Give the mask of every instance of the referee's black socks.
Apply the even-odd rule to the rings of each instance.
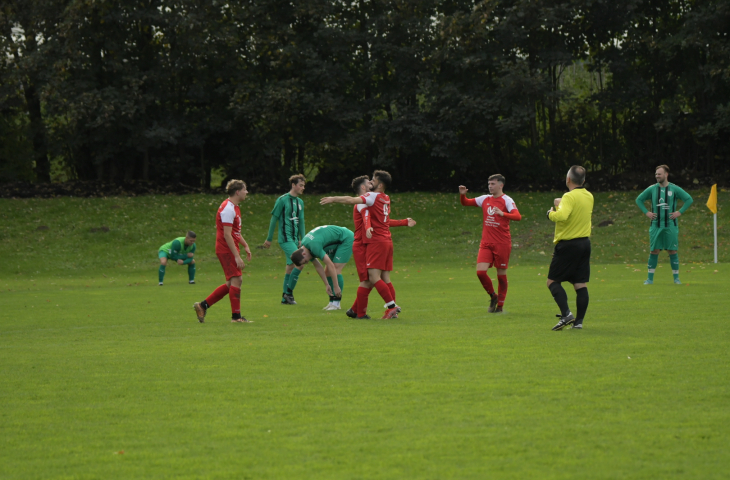
[[[589,301],[589,296],[587,287],[584,287],[576,290],[576,300],[577,310],[576,323],[581,324],[585,316],[588,307]]]
[[[559,308],[563,317],[567,316],[570,312],[567,295],[564,289],[561,284],[557,282],[552,282],[549,287],[550,291],[553,296],[555,301]],[[586,297],[587,295],[587,288],[586,290]]]

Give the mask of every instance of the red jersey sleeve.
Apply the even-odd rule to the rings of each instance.
[[[408,226],[408,219],[397,220],[395,219],[389,219],[388,223],[390,228],[391,227],[397,227]]]
[[[460,199],[462,207],[463,206],[478,206],[476,199],[470,199],[465,196],[467,195],[460,195]]]
[[[503,217],[509,220],[520,221],[521,219],[521,215],[517,209],[514,209],[510,212],[503,212]]]

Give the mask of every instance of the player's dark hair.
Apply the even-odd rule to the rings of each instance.
[[[187,237],[192,238],[196,238],[196,236],[195,232],[191,231],[188,231],[187,233]]]
[[[242,180],[238,180],[234,179],[228,182],[226,186],[226,191],[229,196],[233,195],[236,192],[246,187],[246,183]]]
[[[290,257],[292,261],[297,267],[301,266],[304,259],[303,253],[301,249],[299,249],[292,253]]]
[[[503,175],[499,174],[493,174],[495,175],[491,175],[488,179],[488,181],[495,180],[503,184],[504,186],[505,182],[505,178]]]
[[[586,175],[586,171],[584,167],[576,165],[569,168],[568,176],[573,184],[580,186],[584,184]]]
[[[384,184],[386,188],[389,188],[392,182],[392,178],[390,174],[386,171],[380,170],[376,170],[373,174],[373,179],[377,178],[380,182],[380,183]]]
[[[299,183],[301,181],[306,183],[306,177],[302,174],[295,174],[290,177],[289,180],[290,185],[294,185]]]
[[[369,178],[366,174],[362,176],[356,177],[356,178],[352,180],[352,184],[351,185],[354,191],[354,193],[358,194],[363,183],[369,180]]]
[[[655,168],[655,171],[661,168],[664,169],[665,173],[669,174],[670,172],[670,170],[668,166],[663,164],[664,165],[660,165]]]

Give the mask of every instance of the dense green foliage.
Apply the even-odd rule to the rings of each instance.
[[[456,0],[258,1],[230,2],[178,0],[29,0],[4,2],[0,11],[0,145],[0,180],[31,179],[48,182],[54,165],[60,178],[95,179],[115,182],[138,179],[209,186],[213,169],[221,167],[227,176],[246,178],[258,191],[277,187],[290,172],[305,172],[326,188],[381,166],[402,177],[401,189],[438,189],[498,171],[515,181],[527,183],[558,177],[572,164],[583,164],[610,174],[647,169],[664,162],[676,170],[709,175],[726,172],[730,153],[730,4],[719,0],[630,0],[610,1]]]
[[[583,331],[551,332],[556,308],[543,280],[549,264],[551,224],[543,217],[555,193],[514,194],[525,219],[512,224],[515,244],[505,314],[487,314],[486,296],[473,271],[481,221],[479,209],[458,206],[457,194],[393,194],[394,217],[414,216],[418,226],[393,229],[396,269],[392,277],[403,312],[398,320],[359,322],[347,319],[342,311],[323,312],[327,298],[311,267],[306,267],[297,287],[297,307],[278,304],[285,261],[279,248],[256,249],[243,279],[242,309],[255,324],[230,324],[227,299],[212,308],[204,325],[198,323],[190,307],[223,281],[213,250],[213,218],[222,196],[201,195],[90,199],[0,199],[0,237],[4,260],[0,265],[0,404],[0,478],[198,478],[305,479],[378,478],[569,479],[726,478],[730,467],[729,362],[727,326],[730,233],[720,229],[721,265],[711,264],[711,216],[703,206],[707,190],[691,192],[697,203],[680,218],[681,285],[673,284],[667,258],[663,253],[654,286],[643,286],[648,245],[647,225],[628,192],[596,194],[591,302]],[[164,287],[157,287],[157,247],[192,227],[199,234],[197,285],[188,285],[185,267],[169,266]],[[244,235],[252,245],[264,242],[273,195],[251,195],[242,206]],[[308,227],[331,223],[351,225],[350,207],[317,205],[316,197],[305,196]],[[352,262],[345,267],[345,302],[352,301],[356,284]],[[383,306],[374,292],[369,303],[376,313]],[[730,193],[720,192],[720,206],[729,204]],[[615,221],[611,227],[596,226],[607,219]]]

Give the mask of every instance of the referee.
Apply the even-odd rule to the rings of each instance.
[[[591,219],[594,202],[593,196],[584,187],[586,172],[583,167],[574,165],[568,170],[566,182],[569,192],[563,195],[562,199],[555,199],[556,211],[552,208],[547,213],[548,219],[555,222],[554,251],[548,274],[547,286],[560,310],[559,321],[551,330],[557,331],[572,324],[574,328],[581,328],[589,302],[587,285],[590,275],[590,264],[591,244],[589,239],[591,232]],[[572,283],[576,292],[577,317],[574,317],[569,308],[567,295],[561,283],[565,281]]]

